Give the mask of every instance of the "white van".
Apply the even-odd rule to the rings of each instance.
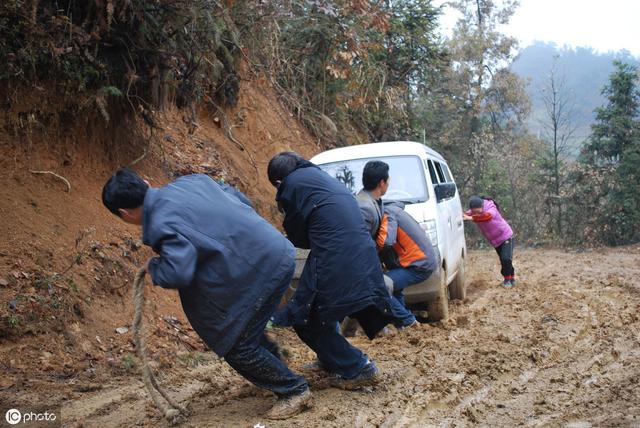
[[[383,200],[404,202],[406,211],[417,221],[430,239],[440,258],[440,270],[432,275],[428,281],[408,287],[404,292],[406,303],[410,306],[420,307],[426,303],[429,319],[438,320],[448,317],[448,299],[464,299],[466,295],[465,272],[466,247],[464,233],[463,216],[459,194],[449,168],[444,158],[437,152],[422,144],[414,142],[397,141],[352,146],[330,150],[319,154],[311,159],[313,163],[343,183],[355,194],[362,188],[362,172],[365,164],[371,160],[381,160],[389,165],[390,186]]]

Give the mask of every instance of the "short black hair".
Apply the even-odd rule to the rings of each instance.
[[[373,160],[366,163],[363,170],[362,182],[365,190],[370,191],[376,188],[381,180],[387,181],[389,177],[389,165],[382,161],[377,160]]]
[[[485,199],[479,196],[472,196],[469,201],[469,208],[471,209],[478,208],[482,208]]]
[[[277,182],[281,181],[297,168],[300,163],[305,162],[305,159],[295,152],[289,151],[277,153],[269,162],[267,172],[268,178],[272,185],[276,186]]]
[[[122,168],[117,171],[111,176],[103,187],[102,196],[103,203],[108,210],[117,215],[120,216],[119,208],[136,208],[142,206],[149,186],[136,172],[128,168]]]

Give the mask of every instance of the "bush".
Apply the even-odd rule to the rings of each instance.
[[[0,6],[0,60],[5,66],[0,69],[0,83],[13,86],[17,81],[30,88],[36,81],[47,81],[68,94],[96,96],[96,104],[103,115],[104,99],[120,99],[130,106],[162,107],[173,100],[181,107],[195,102],[206,101],[219,105],[236,105],[239,85],[235,62],[239,50],[232,24],[216,0],[105,0],[87,1],[59,0],[55,2],[28,2],[21,0],[4,0]]]

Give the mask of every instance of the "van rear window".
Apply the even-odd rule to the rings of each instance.
[[[421,160],[418,156],[390,156],[384,157],[354,159],[317,165],[323,170],[344,184],[354,195],[363,188],[362,181],[362,174],[365,164],[372,160],[379,160],[388,164],[390,177],[389,188],[383,199],[390,201],[402,201],[406,203],[414,203],[427,201],[428,197],[423,166]]]

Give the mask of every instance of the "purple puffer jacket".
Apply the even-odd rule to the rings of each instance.
[[[513,236],[513,232],[510,226],[504,218],[503,218],[494,201],[485,199],[483,205],[483,213],[487,213],[491,214],[491,218],[489,221],[481,222],[475,222],[481,232],[493,247],[497,247]],[[471,216],[471,209],[465,213]]]

